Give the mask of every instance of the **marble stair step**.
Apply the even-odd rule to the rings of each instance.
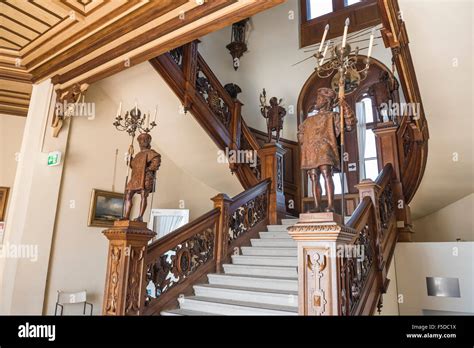
[[[297,271],[296,267],[271,266],[249,265],[224,264],[223,267],[226,274],[250,275],[251,276],[264,276],[280,278],[293,278],[297,279]]]
[[[186,297],[180,302],[180,308],[194,311],[205,312],[213,314],[226,315],[298,315],[298,311],[297,307],[274,305],[259,303],[252,303],[250,302],[231,300],[194,296]]]
[[[297,267],[297,257],[295,256],[286,257],[282,256],[259,256],[237,255],[232,255],[232,263],[235,265],[252,265],[275,266],[290,266]]]
[[[265,289],[269,289],[285,291],[298,291],[298,281],[296,277],[292,277],[284,278],[280,277],[260,276],[243,275],[233,274],[207,274],[209,284],[242,287]]]

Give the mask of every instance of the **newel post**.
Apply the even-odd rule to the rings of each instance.
[[[363,179],[360,183],[354,186],[359,190],[360,202],[366,196],[371,198],[374,208],[374,221],[376,229],[376,238],[375,243],[377,258],[377,262],[379,274],[379,279],[381,287],[386,291],[388,287],[388,283],[386,271],[385,262],[383,254],[383,247],[382,224],[380,213],[378,196],[379,197],[381,193],[381,187],[374,182],[373,180],[369,179]]]
[[[400,148],[399,139],[397,135],[398,126],[393,126],[389,127],[377,128],[373,130],[376,137],[377,147],[379,162],[379,172],[384,168],[386,164],[391,163],[394,171],[394,179],[392,183],[394,196],[395,196],[397,204],[396,215],[399,234],[398,241],[411,241],[413,232],[411,226],[412,226],[411,217],[409,206],[405,203],[401,181],[401,173]]]
[[[231,150],[236,151],[240,149],[241,125],[241,112],[242,104],[239,100],[235,99],[232,112],[231,127]],[[231,171],[234,172],[237,170],[237,164],[231,161],[230,166]]]
[[[350,243],[354,237],[354,233],[342,225],[342,216],[334,213],[307,213],[300,215],[299,222],[288,229],[290,235],[297,242],[298,256],[298,287],[299,315],[341,315],[342,300],[339,296],[340,292],[338,287],[340,282],[339,263],[338,259],[342,247]]]
[[[214,203],[214,207],[220,209],[219,219],[216,234],[216,245],[215,252],[216,268],[216,272],[218,273],[222,272],[222,265],[225,258],[227,254],[228,228],[229,215],[230,205],[232,201],[226,194],[220,193],[211,199]]]
[[[145,291],[146,269],[145,260],[148,243],[156,234],[156,233],[148,229],[146,222],[137,222],[136,221],[116,221],[113,227],[102,232],[109,240],[108,256],[105,286],[103,304],[103,315],[140,315],[145,296]]]
[[[271,184],[269,192],[269,224],[278,224],[279,221],[286,216],[286,209],[284,191],[284,185],[283,178],[284,172],[283,157],[286,151],[279,143],[268,143],[258,150],[258,155],[261,161],[261,176],[262,180],[269,178],[271,179]]]

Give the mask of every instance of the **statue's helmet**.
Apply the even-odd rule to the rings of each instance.
[[[330,88],[322,87],[317,90],[317,94],[321,95],[331,100],[332,103],[336,98],[336,92]]]
[[[141,133],[137,138],[138,143],[142,146],[148,147],[151,143],[152,138],[150,134],[146,133]]]

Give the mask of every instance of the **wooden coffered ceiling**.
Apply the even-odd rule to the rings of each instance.
[[[284,0],[0,0],[0,114],[26,115],[33,84],[52,77],[55,88],[63,90],[75,83],[91,83],[156,56],[166,51],[250,16],[256,13],[284,2]]]

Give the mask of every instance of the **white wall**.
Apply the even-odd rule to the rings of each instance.
[[[119,99],[124,101],[123,113],[133,106],[135,96],[142,110],[154,109],[154,104],[158,104],[157,128],[152,132],[153,146],[162,156],[162,163],[157,175],[157,188],[153,198],[153,208],[179,208],[180,201],[184,202],[185,208],[190,209],[190,221],[196,218],[213,208],[212,197],[221,192],[215,188],[220,188],[231,196],[242,190],[235,176],[231,176],[228,166],[217,163],[217,148],[205,132],[190,115],[178,115],[179,102],[161,78],[147,62],[89,87],[85,101],[95,103],[96,119],[76,118],[72,122],[59,203],[44,310],[45,314],[53,314],[58,290],[71,291],[86,289],[88,293],[88,300],[94,304],[94,314],[101,314],[107,255],[107,239],[102,235],[103,228],[87,226],[92,188],[112,191],[115,151],[119,151],[115,184],[115,191],[122,191],[126,174],[124,155],[128,148],[130,139],[126,133],[117,131],[112,125]],[[69,307],[64,313],[69,314],[82,312],[82,308]],[[206,183],[196,177],[208,171]],[[139,206],[138,195],[135,200],[135,209]],[[144,219],[148,221],[148,210]]]
[[[398,0],[406,25],[410,42],[410,48],[428,123],[430,134],[427,167],[422,181],[411,205],[413,218],[417,219],[432,213],[474,192],[473,180],[474,174],[474,145],[473,68],[474,47],[473,38],[474,1],[469,0]]]
[[[396,263],[394,257],[391,262],[387,276],[388,279],[390,279],[389,286],[387,292],[383,296],[383,306],[381,310],[380,315],[399,315],[398,300],[397,274]]]
[[[11,192],[13,186],[17,165],[17,155],[20,151],[24,127],[25,127],[26,117],[22,117],[0,114],[0,186],[9,187]],[[7,200],[7,212],[10,200],[10,199]]]
[[[460,239],[464,241],[474,241],[474,223],[473,219],[474,205],[474,194],[471,193],[459,200],[433,213],[416,220],[413,222],[415,231],[414,237],[415,241],[422,242],[443,242],[456,241],[456,239]]]
[[[470,313],[474,313],[474,242],[447,242],[445,243],[398,243],[395,252],[395,259],[397,279],[398,293],[403,296],[403,301],[399,304],[400,315],[421,315],[423,310],[433,310]],[[447,277],[459,279],[461,298],[435,297],[427,295],[426,277]]]

